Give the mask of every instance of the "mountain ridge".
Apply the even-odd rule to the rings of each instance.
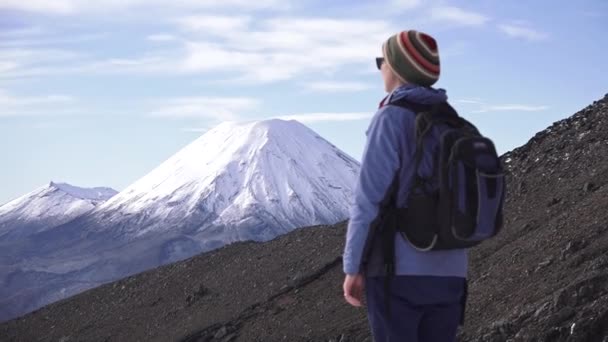
[[[106,187],[84,188],[71,185],[67,183],[59,183],[51,182],[0,206],[0,239],[8,239],[8,234],[15,235],[11,239],[45,231],[67,222],[92,210],[118,193],[116,190]]]

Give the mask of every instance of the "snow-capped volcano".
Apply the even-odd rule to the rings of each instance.
[[[23,237],[46,230],[67,222],[89,211],[114,196],[118,192],[110,188],[101,187],[91,188],[81,188],[65,183],[52,182],[5,204],[0,207],[0,239]]]
[[[298,121],[267,120],[258,122],[221,124],[182,149],[162,164],[109,200],[71,221],[49,230],[39,232],[22,240],[0,246],[0,275],[7,275],[0,278],[0,320],[20,315],[49,303],[126,276],[214,249],[236,241],[265,241],[300,227],[335,223],[346,219],[360,164]]]
[[[346,219],[359,164],[313,131],[297,121],[270,120],[246,123],[224,123],[209,131],[177,153],[148,174],[93,211],[92,216],[99,222],[109,222],[131,237],[158,231],[186,229],[189,235],[197,235],[200,243],[217,245],[242,240],[267,240],[298,227],[333,223]]]

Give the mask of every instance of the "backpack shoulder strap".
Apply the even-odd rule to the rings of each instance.
[[[431,181],[420,176],[417,172],[423,157],[424,139],[434,126],[440,124],[445,124],[454,128],[461,128],[470,125],[465,119],[461,118],[453,107],[448,102],[444,102],[433,104],[423,104],[413,103],[403,99],[398,99],[387,104],[397,106],[408,109],[415,113],[416,117],[415,122],[415,138],[416,148],[414,156],[414,166],[415,170],[413,188],[419,188],[424,189],[424,185]]]
[[[420,115],[429,112],[433,109],[433,105],[416,103],[408,101],[403,98],[391,101],[385,105],[391,105],[403,108],[411,111],[416,115],[415,126],[416,147],[415,162],[415,169],[418,170],[422,155],[422,143],[424,135],[430,130],[430,126],[428,126],[426,120],[419,120],[424,115]],[[386,204],[393,205],[396,209],[397,205],[397,194],[399,187],[399,177],[402,165],[399,165],[394,181],[392,183],[392,188]],[[418,173],[416,172],[415,184],[418,184]]]

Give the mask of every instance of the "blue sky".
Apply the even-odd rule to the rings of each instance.
[[[120,191],[212,127],[226,120],[246,120],[282,117],[297,118],[359,161],[363,150],[365,130],[383,94],[381,78],[373,63],[385,38],[403,29],[417,29],[433,35],[439,43],[442,73],[436,86],[447,90],[451,104],[495,141],[501,154],[523,144],[537,132],[585,107],[608,92],[608,48],[605,43],[608,32],[608,1],[510,1],[488,0],[471,1],[411,0],[360,1],[230,0],[182,0],[169,2],[158,0],[52,0],[0,0],[0,205],[52,180],[85,187],[110,186]]]

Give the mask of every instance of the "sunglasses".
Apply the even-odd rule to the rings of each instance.
[[[376,65],[378,69],[379,70],[380,70],[382,65],[385,61],[384,57],[376,57]]]

